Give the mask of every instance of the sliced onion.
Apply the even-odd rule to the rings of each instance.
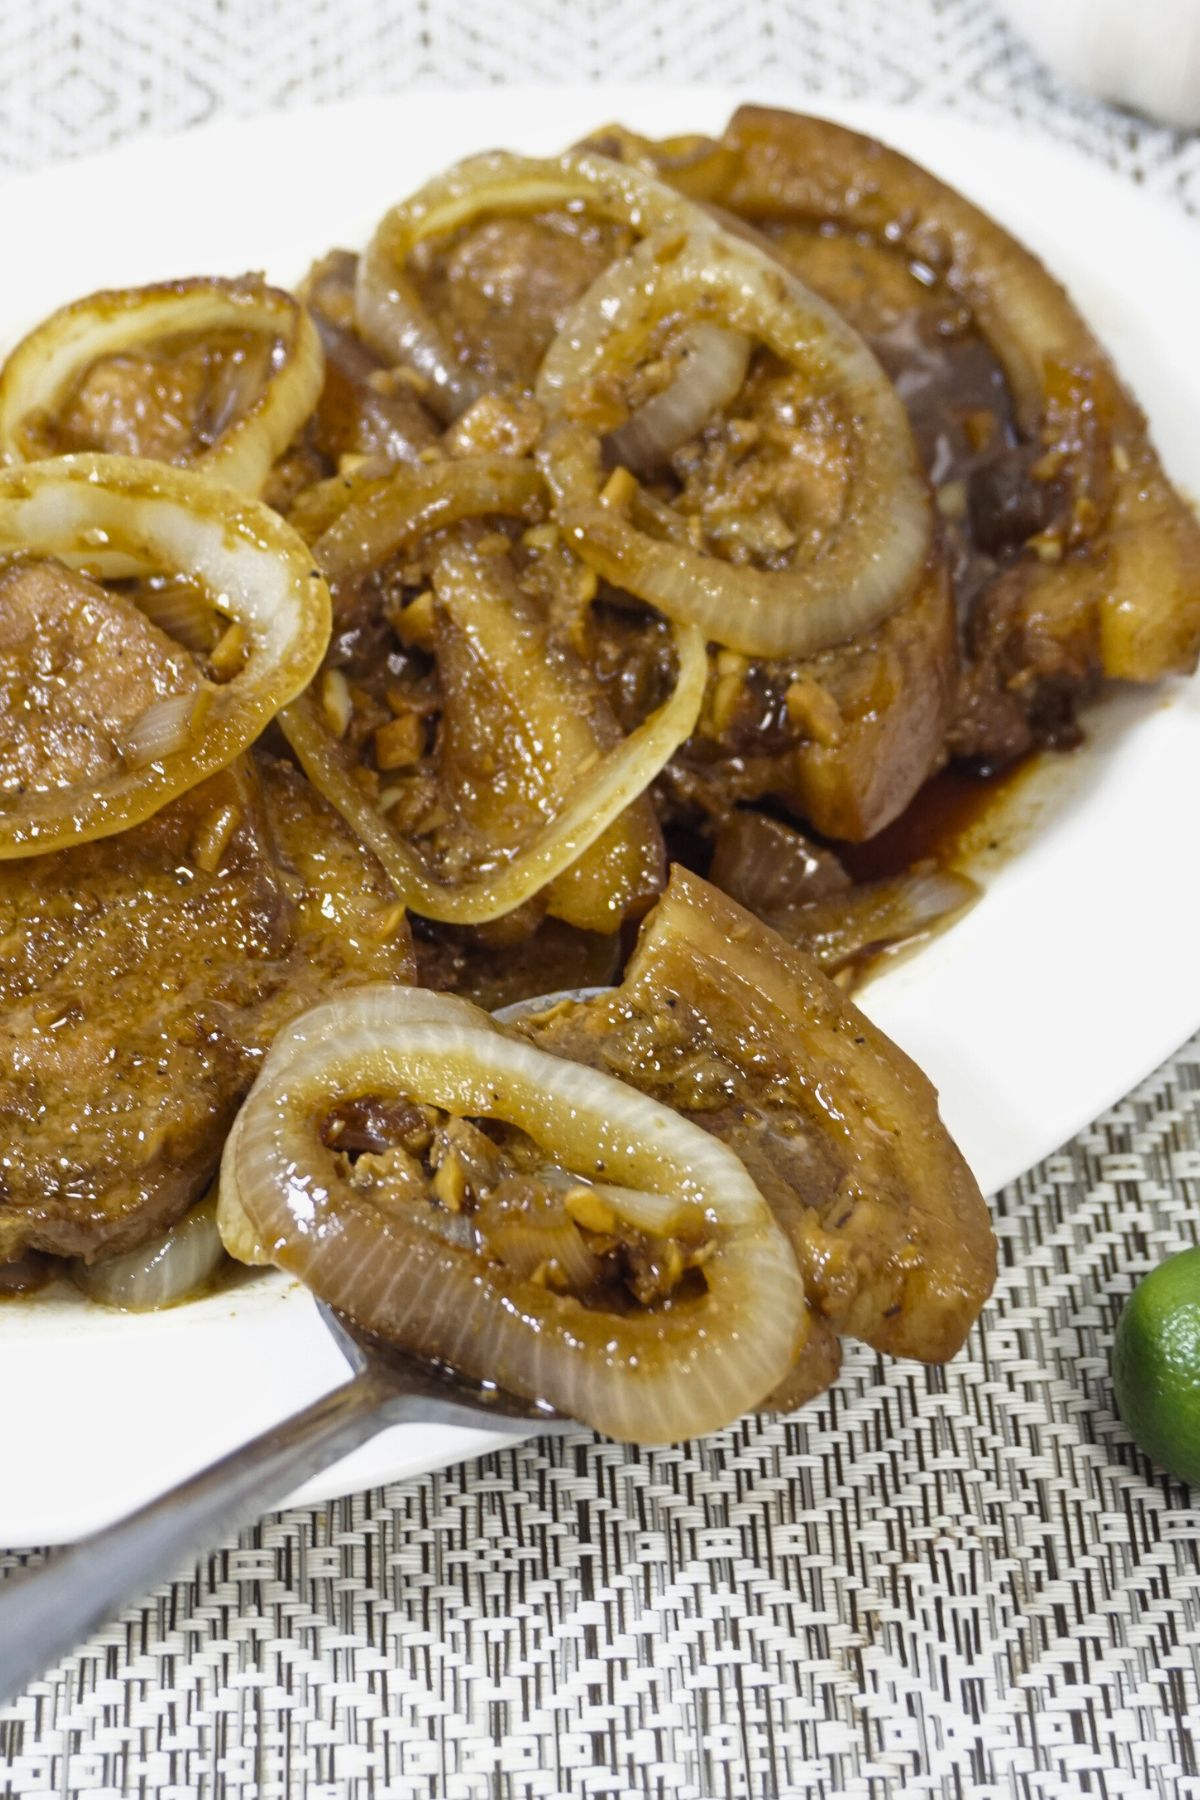
[[[650,1237],[690,1236],[695,1234],[699,1222],[694,1204],[676,1195],[666,1195],[605,1182],[594,1182],[590,1190],[603,1204],[607,1205],[621,1223]]]
[[[588,1247],[578,1227],[560,1204],[542,1205],[532,1217],[529,1212],[486,1207],[480,1212],[479,1229],[489,1250],[523,1280],[542,1274],[554,1278],[550,1285],[563,1286],[577,1293],[586,1293],[601,1277],[601,1263]]]
[[[193,691],[171,695],[154,703],[129,726],[123,757],[127,765],[136,768],[175,755],[184,749],[196,737],[209,697],[209,690],[204,686]]]
[[[957,916],[980,897],[979,884],[958,871],[934,868],[917,870],[859,885],[815,901],[785,909],[763,909],[761,916],[783,937],[809,953],[828,971],[842,970],[867,953],[909,942]]]
[[[537,394],[549,408],[569,407],[571,393],[605,367],[628,364],[660,319],[674,312],[711,317],[760,342],[807,378],[813,392],[834,397],[853,436],[851,496],[843,519],[812,553],[784,571],[735,566],[686,545],[662,540],[638,528],[601,498],[605,475],[597,437],[566,416],[552,423],[539,458],[555,499],[555,515],[580,555],[604,577],[680,622],[696,624],[712,640],[750,656],[808,656],[869,631],[909,597],[922,570],[931,540],[932,514],[907,416],[894,389],[865,343],[823,299],[808,290],[755,245],[710,227],[688,234],[656,233],[598,278],[573,310],[543,362]]]
[[[669,386],[645,402],[606,441],[606,458],[644,478],[661,469],[674,451],[694,437],[710,417],[732,401],[744,382],[752,348],[746,335],[701,323],[690,332],[682,370]]]
[[[305,694],[281,714],[280,723],[310,781],[381,861],[406,906],[427,918],[448,923],[479,924],[511,912],[577,863],[651,783],[695,727],[708,674],[704,637],[693,628],[675,627],[674,638],[679,669],[669,698],[618,745],[604,752],[564,790],[545,799],[545,819],[530,842],[506,854],[500,849],[493,866],[456,883],[430,868],[354,779],[352,768],[311,695]],[[531,700],[554,679],[548,663],[528,667],[526,700]],[[451,592],[456,581],[452,552],[442,562],[441,592]],[[473,588],[477,619],[488,603],[484,590]],[[472,590],[473,573],[463,570],[464,588]],[[500,629],[504,623],[493,607],[490,623]],[[564,719],[562,736],[570,738],[572,721]]]
[[[493,454],[398,470],[392,474],[349,489],[348,504],[317,539],[314,548],[317,561],[336,598],[409,545],[465,519],[486,516],[534,518],[545,513],[545,486],[535,464],[523,459]]]
[[[803,1284],[787,1240],[737,1158],[700,1128],[607,1075],[541,1052],[445,997],[391,988],[359,990],[313,1010],[275,1063],[269,1056],[227,1146],[221,1174],[270,1257],[362,1327],[391,1342],[591,1424],[612,1436],[639,1442],[672,1441],[717,1429],[759,1402],[781,1381],[803,1346],[809,1327]],[[615,1315],[553,1292],[371,1206],[321,1140],[321,1120],[339,1100],[366,1094],[399,1094],[461,1114],[505,1120],[531,1135],[561,1168],[692,1201],[704,1212],[715,1245],[702,1270],[706,1291],[657,1310]]]
[[[330,632],[330,597],[303,542],[267,507],[218,487],[199,475],[141,459],[79,454],[0,471],[0,554],[19,551],[90,569],[104,550],[140,568],[189,574],[221,613],[238,622],[246,633],[246,657],[238,673],[222,684],[200,684],[207,703],[181,747],[162,746],[161,755],[74,786],[37,789],[0,797],[0,859],[40,853],[125,830],[235,760],[257,737],[279,709],[303,689],[319,666]]]
[[[289,294],[252,276],[240,280],[196,279],[98,293],[68,305],[41,322],[12,352],[0,373],[0,460],[11,465],[29,460],[24,428],[34,413],[53,415],[66,402],[74,386],[95,362],[175,336],[233,329],[268,334],[281,348],[263,391],[188,466],[242,492],[259,495],[273,465],[312,413],[321,391],[325,360],[319,336],[306,310]]]
[[[167,635],[199,654],[212,651],[225,623],[210,600],[186,578],[181,581],[146,581],[139,584],[134,595],[138,608]]]
[[[428,401],[446,420],[458,416],[481,392],[479,382],[461,363],[424,307],[406,269],[407,260],[420,242],[461,227],[485,212],[508,214],[566,207],[624,223],[643,234],[668,223],[694,223],[702,216],[691,202],[650,173],[584,150],[549,159],[534,159],[501,152],[473,157],[447,170],[385,215],[359,264],[356,296],[357,324],[362,337],[386,362],[411,364],[429,383]]]
[[[167,1232],[132,1251],[91,1264],[76,1259],[68,1265],[73,1281],[88,1297],[110,1307],[128,1311],[148,1311],[161,1309],[198,1294],[210,1283],[227,1258],[218,1228],[215,1188]]]
[[[233,1173],[224,1173],[218,1189],[217,1221],[220,1238],[226,1253],[235,1261],[250,1267],[271,1267],[271,1259],[241,1203],[240,1191]],[[227,1142],[227,1149],[232,1143],[238,1127],[236,1120]],[[226,1157],[225,1169],[232,1171],[232,1165]]]
[[[753,808],[740,808],[731,813],[718,830],[708,878],[711,883],[761,917],[823,899],[849,887],[850,880],[834,852],[814,844],[797,829]]]

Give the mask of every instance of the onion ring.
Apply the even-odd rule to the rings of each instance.
[[[216,1213],[216,1184],[165,1232],[141,1243],[134,1249],[91,1263],[79,1258],[68,1261],[67,1268],[76,1286],[91,1299],[112,1308],[130,1312],[155,1311],[201,1295],[227,1260],[218,1229]]]
[[[92,363],[169,336],[233,329],[268,333],[282,345],[280,362],[253,403],[186,466],[227,486],[258,496],[278,456],[286,449],[317,404],[323,380],[324,356],[319,335],[306,310],[289,294],[252,277],[239,280],[195,279],[97,293],[60,309],[36,326],[11,353],[0,372],[0,461],[11,465],[31,461],[22,428],[34,413],[54,413]]]
[[[640,1442],[672,1441],[718,1429],[763,1400],[793,1365],[810,1328],[802,1281],[787,1239],[737,1157],[700,1128],[613,1078],[537,1050],[459,1000],[398,988],[366,988],[315,1009],[269,1058],[241,1114],[222,1161],[222,1185],[273,1259],[366,1329],[412,1351],[556,1408],[615,1437]],[[562,1168],[675,1199],[713,1233],[714,1248],[703,1267],[704,1293],[676,1299],[667,1308],[615,1315],[554,1292],[427,1229],[404,1208],[381,1210],[352,1185],[320,1135],[322,1120],[336,1100],[378,1093],[402,1095],[459,1115],[494,1118],[519,1126]]]
[[[866,345],[835,311],[756,246],[711,228],[687,235],[655,233],[597,280],[578,304],[543,361],[537,395],[549,408],[567,408],[574,388],[605,365],[631,357],[657,321],[675,310],[702,311],[753,337],[811,380],[815,391],[835,394],[852,426],[854,446],[853,505],[839,527],[806,560],[787,570],[763,570],[724,562],[684,544],[663,541],[638,528],[600,498],[604,475],[597,438],[568,417],[557,417],[549,426],[538,457],[555,500],[555,515],[581,557],[600,574],[680,622],[700,626],[710,639],[750,656],[804,657],[867,633],[913,592],[933,534],[931,509],[903,404]]]
[[[734,400],[745,379],[752,347],[747,336],[702,323],[690,332],[681,370],[672,383],[640,406],[606,441],[607,458],[641,476],[652,474],[666,463],[671,453],[696,435],[712,415]]]
[[[0,555],[15,552],[58,559],[74,568],[94,569],[100,554],[111,549],[125,565],[186,573],[202,585],[215,608],[242,626],[246,640],[244,665],[227,683],[202,683],[207,703],[195,740],[179,749],[76,787],[53,787],[0,797],[0,859],[41,853],[125,830],[235,760],[286,703],[302,691],[317,670],[328,641],[331,616],[328,588],[312,566],[311,553],[283,521],[262,504],[227,491],[198,474],[139,459],[88,454],[51,459],[0,472]]]
[[[429,383],[428,401],[446,420],[456,417],[481,392],[478,382],[465,370],[422,304],[404,266],[415,247],[428,238],[457,229],[484,212],[529,213],[557,207],[580,208],[605,219],[625,223],[643,235],[665,224],[696,225],[705,217],[693,203],[648,172],[587,151],[573,151],[556,158],[536,159],[498,152],[467,159],[437,177],[385,214],[360,262],[356,290],[357,325],[363,338],[385,361],[410,363]]]
[[[473,640],[475,650],[544,749],[549,774],[561,774],[564,788],[590,760],[591,766],[572,792],[537,796],[535,809],[544,815],[535,839],[490,870],[457,886],[436,874],[365,793],[315,697],[306,693],[280,716],[280,724],[311,782],[382,861],[407,904],[426,917],[446,923],[477,924],[499,918],[553,883],[550,911],[586,929],[613,930],[644,887],[647,870],[645,831],[623,829],[620,816],[645,790],[694,727],[703,695],[705,660],[700,634],[677,633],[679,676],[673,695],[627,739],[614,745],[596,739],[578,693],[552,658],[531,663],[528,627],[517,618],[509,595],[496,594],[490,560],[449,545],[442,551],[439,593]],[[336,616],[346,614],[353,591],[369,571],[434,531],[476,516],[537,517],[545,510],[545,486],[533,463],[505,456],[482,456],[398,471],[366,485],[315,544],[314,557],[330,581]],[[594,848],[603,869],[578,867]]]
[[[702,634],[692,627],[675,627],[678,674],[672,695],[617,747],[601,756],[548,811],[547,819],[533,840],[497,867],[460,885],[448,882],[432,871],[357,784],[311,694],[304,694],[281,714],[279,722],[310,781],[380,860],[405,904],[424,917],[445,923],[478,924],[504,916],[572,867],[647,788],[692,730],[700,711],[707,674],[707,654]],[[549,666],[537,669],[530,679],[541,682],[551,678]],[[493,608],[492,624],[501,632],[505,624]],[[508,697],[519,704],[523,695],[512,692]]]
[[[1068,479],[1068,519],[1063,560],[1027,560],[1022,573],[1050,606],[1095,610],[1102,670],[1108,677],[1152,683],[1171,671],[1194,669],[1200,645],[1200,529],[1191,511],[1172,487],[1149,438],[1143,415],[1068,295],[1032,253],[974,204],[898,152],[827,120],[760,107],[743,107],[723,134],[731,161],[712,198],[754,222],[798,217],[868,234],[931,273],[966,305],[1005,369],[1023,436],[1044,445]]]
[[[501,455],[487,455],[401,469],[357,486],[351,481],[346,505],[315,541],[314,554],[337,602],[342,594],[407,546],[430,534],[470,518],[490,515],[533,518],[544,515],[546,500],[544,483],[536,466],[527,460]]]

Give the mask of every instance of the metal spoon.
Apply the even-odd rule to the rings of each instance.
[[[354,1372],[347,1382],[115,1523],[84,1538],[35,1569],[7,1578],[0,1586],[0,1705],[20,1694],[34,1678],[85,1639],[128,1602],[235,1527],[257,1517],[313,1475],[394,1424],[419,1422],[493,1428],[502,1439],[505,1422],[526,1421],[545,1432],[570,1425],[545,1404],[522,1401],[491,1385],[469,1381],[448,1368],[413,1358],[351,1330],[320,1300],[316,1306]],[[518,1003],[496,1013],[504,1021],[596,990],[569,990]]]
[[[552,1411],[350,1335],[338,1318],[319,1301],[318,1308],[353,1369],[351,1379],[157,1498],[31,1570],[0,1583],[0,1705],[15,1697],[38,1675],[88,1637],[125,1604],[236,1527],[257,1517],[312,1476],[393,1424],[420,1422],[494,1428],[500,1441],[506,1421],[529,1421],[542,1430],[564,1426]]]

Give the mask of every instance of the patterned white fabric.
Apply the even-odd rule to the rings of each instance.
[[[792,1421],[750,1421],[704,1444],[640,1455],[581,1434],[338,1503],[268,1519],[127,1614],[0,1716],[0,1791],[7,1796],[384,1800],[653,1796],[666,1800],[915,1796],[1200,1796],[1200,1519],[1180,1485],[1155,1478],[1113,1417],[1106,1351],[1120,1303],[1140,1271],[1194,1239],[1200,1184],[1200,1042],[997,1202],[1002,1267],[996,1297],[965,1355],[943,1372],[852,1353],[835,1392]],[[18,169],[215,117],[418,85],[543,80],[790,80],[810,89],[937,105],[1061,138],[1189,208],[1200,206],[1200,142],[1088,103],[1051,80],[982,0],[584,0],[234,2],[43,0],[39,8],[0,5],[0,166]]]

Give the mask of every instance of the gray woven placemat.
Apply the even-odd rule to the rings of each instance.
[[[1200,1795],[1200,1517],[1179,1485],[1155,1480],[1112,1416],[1105,1352],[1119,1305],[1140,1271],[1195,1239],[1200,1180],[1200,1040],[996,1204],[1001,1279],[968,1354],[941,1372],[852,1352],[835,1392],[791,1422],[750,1421],[700,1446],[638,1454],[581,1435],[263,1522],[117,1622],[0,1716],[0,1793],[114,1800],[117,1796],[481,1800],[566,1796],[759,1797]],[[354,0],[222,5],[45,0],[39,9],[0,5],[0,167],[22,168],[211,117],[419,85],[505,80],[790,80],[803,89],[944,106],[1062,138],[1194,210],[1200,208],[1200,140],[1145,126],[1063,90],[1008,34],[986,0],[701,0],[402,4]]]

